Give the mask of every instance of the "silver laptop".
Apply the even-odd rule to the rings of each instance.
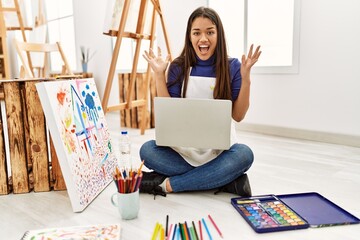
[[[231,116],[232,104],[230,100],[198,99],[180,98],[154,97],[155,119],[155,132],[156,144],[160,146],[183,147],[206,148],[226,150],[230,148]]]

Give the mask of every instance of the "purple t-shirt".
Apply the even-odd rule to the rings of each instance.
[[[229,58],[230,76],[232,96],[233,101],[237,99],[241,85],[241,80],[242,80],[240,72],[240,68],[241,62],[236,58]],[[193,66],[191,71],[190,76],[215,77],[216,77],[214,61],[214,55],[207,60],[202,60],[197,57],[197,65]],[[178,75],[181,74],[181,68],[177,65],[172,63],[169,68],[168,75],[168,84],[172,85],[168,89],[169,93],[171,97],[181,97],[182,81],[175,84],[170,84],[178,79]],[[182,76],[181,79],[185,79]]]

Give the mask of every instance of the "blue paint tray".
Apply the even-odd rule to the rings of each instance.
[[[360,219],[356,217],[337,205],[321,195],[315,192],[308,193],[291,194],[283,195],[276,195],[280,200],[291,207],[295,211],[300,215],[309,223],[310,227],[320,227],[353,224],[360,223]]]
[[[231,203],[240,214],[256,232],[261,233],[280,231],[290,230],[305,229],[311,227],[320,227],[340,225],[355,224],[360,223],[360,219],[351,214],[318,193],[312,192],[307,193],[301,193],[281,195],[269,195],[255,196],[248,198],[244,198],[240,197],[231,199]]]

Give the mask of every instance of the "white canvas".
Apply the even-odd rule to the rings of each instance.
[[[117,162],[113,149],[106,121],[94,80],[95,79],[83,79],[59,81],[49,81],[36,84],[37,89],[47,122],[54,144],[71,203],[74,212],[79,212],[85,209],[95,198],[111,181]]]
[[[110,29],[111,30],[118,31],[123,10],[125,2],[124,0],[110,0],[107,5],[106,16],[104,25],[103,30],[104,33],[108,33]],[[137,24],[139,17],[139,12],[141,0],[131,0],[130,3],[129,9],[124,31],[129,32],[136,33]],[[151,30],[152,15],[153,9],[153,5],[151,1],[149,1],[145,14],[146,17],[143,34],[150,34]]]

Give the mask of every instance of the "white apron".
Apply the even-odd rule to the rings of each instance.
[[[209,77],[189,76],[189,79],[187,89],[186,98],[192,98],[213,99],[213,92],[215,85],[216,78]],[[201,149],[189,147],[171,147],[176,151],[191,165],[195,167],[202,165],[212,160],[218,156],[224,150],[210,149]],[[231,140],[230,138],[231,145],[237,143],[236,131],[235,130],[235,122],[236,121],[232,120],[231,125]]]

